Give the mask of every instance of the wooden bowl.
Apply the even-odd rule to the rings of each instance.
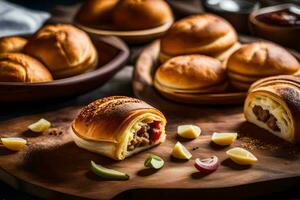
[[[167,99],[177,102],[183,103],[194,104],[233,104],[242,103],[246,96],[246,92],[232,91],[231,92],[227,91],[223,93],[205,94],[176,94],[176,96],[172,96],[171,94],[167,94],[163,92],[158,93],[154,87],[153,82],[154,73],[159,65],[158,61],[159,49],[160,49],[159,40],[156,40],[144,49],[137,60],[133,80],[133,89],[135,96],[143,100],[148,101],[155,99],[158,101],[162,101],[161,95]]]
[[[56,98],[67,97],[81,94],[98,87],[103,84],[119,70],[124,66],[129,56],[129,50],[126,44],[121,40],[112,36],[107,37],[91,36],[93,42],[99,54],[99,61],[98,68],[90,72],[85,73],[67,78],[54,80],[55,81],[40,83],[28,83],[6,82],[0,82],[0,102],[3,103],[26,102],[43,100]]]
[[[154,86],[153,81],[154,74],[159,64],[158,58],[160,49],[159,40],[156,40],[145,48],[140,55],[137,60],[132,82],[134,95],[139,98],[145,101],[150,102],[162,102],[167,103],[171,101],[176,102],[188,104],[223,105],[238,104],[242,104],[247,94],[247,91],[240,91],[233,88],[228,88],[228,90],[221,93],[189,94],[180,94],[178,93],[175,95],[156,90]],[[240,34],[239,39],[239,43],[248,43],[257,41],[263,39],[241,35]],[[300,55],[298,52],[288,49],[299,61],[300,59]]]
[[[293,4],[282,4],[280,5],[272,6],[260,9],[253,12],[251,14],[249,18],[251,32],[255,35],[272,41],[288,47],[297,49],[298,51],[300,48],[300,27],[285,27],[267,24],[256,19],[256,16],[263,14],[288,8],[291,6],[295,6],[300,8],[300,7]]]
[[[164,34],[170,27],[173,23],[173,19],[168,22],[160,26],[154,28],[142,30],[128,31],[123,31],[103,29],[95,27],[92,27],[75,22],[76,25],[87,32],[90,33],[100,36],[106,36],[110,35],[119,37],[126,41],[127,43],[134,44],[138,44],[147,42],[157,38]]]

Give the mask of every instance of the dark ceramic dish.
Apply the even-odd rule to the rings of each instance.
[[[248,19],[250,14],[253,10],[257,10],[259,7],[259,2],[254,0],[201,0],[202,4],[205,10],[205,11],[213,13],[218,15],[224,18],[230,22],[235,28],[239,33],[249,33]]]
[[[54,80],[55,81],[40,83],[27,83],[5,82],[0,82],[0,102],[4,103],[23,102],[37,101],[72,96],[81,94],[98,87],[105,83],[110,78],[119,70],[124,66],[129,56],[129,49],[123,41],[116,37],[111,36],[97,37],[92,36],[92,40],[98,52],[99,60],[98,68],[90,72],[85,73],[67,78]]]
[[[249,19],[250,21],[251,32],[255,35],[272,41],[288,47],[300,50],[300,26],[282,26],[269,24],[258,20],[257,16],[259,16],[267,13],[289,9],[292,7],[294,7],[300,10],[300,6],[298,6],[294,4],[281,4],[283,5],[278,5],[264,8],[257,10],[252,13],[251,14]]]

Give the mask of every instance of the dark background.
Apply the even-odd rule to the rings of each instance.
[[[53,13],[57,5],[74,5],[83,1],[77,0],[48,0],[50,1],[42,0],[11,0],[9,1],[29,8],[48,11]],[[298,199],[300,200],[300,183],[291,187],[287,190],[279,191],[275,193],[257,197],[253,198],[248,199],[286,199],[291,200]],[[0,183],[0,200],[35,200],[39,198],[37,198],[23,193],[15,190],[9,186],[1,182]],[[300,4],[300,0],[292,0],[288,1],[278,0],[260,0],[265,5],[269,5],[287,2],[291,2],[295,3]],[[53,108],[75,104],[71,101],[66,101],[55,104],[49,106]],[[0,119],[7,118],[4,116],[11,116],[15,113],[10,113],[9,109],[5,111],[0,113]],[[210,198],[206,196],[198,196],[198,195],[194,197],[198,199]],[[181,0],[181,2],[186,2],[188,5],[189,1],[187,0]],[[123,197],[126,199],[130,199],[130,195]],[[30,107],[23,112],[27,113]],[[37,105],[35,105],[35,108],[40,107]],[[17,111],[19,115],[21,112]],[[225,196],[224,199],[228,199]]]

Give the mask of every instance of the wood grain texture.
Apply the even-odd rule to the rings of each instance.
[[[272,189],[271,185],[277,182],[277,189],[288,185],[283,181],[292,178],[299,177],[300,173],[300,151],[299,147],[290,145],[258,128],[253,125],[246,123],[240,106],[220,107],[204,106],[194,107],[172,103],[160,98],[150,100],[148,102],[162,110],[168,119],[167,132],[167,139],[165,143],[148,151],[140,153],[123,161],[115,161],[79,148],[75,144],[70,137],[69,130],[70,123],[79,111],[80,107],[71,107],[52,112],[22,117],[0,122],[1,137],[17,136],[27,138],[28,146],[20,152],[12,152],[0,147],[0,179],[16,188],[47,199],[75,199],[79,198],[100,199],[110,199],[125,191],[137,191],[136,195],[140,199],[146,191],[152,191],[148,194],[157,194],[161,192],[152,193],[153,190],[174,192],[183,190],[187,191],[191,190],[192,195],[196,191],[208,191],[213,194],[224,189],[235,191],[237,187],[243,186],[244,195],[250,193],[266,192]],[[225,151],[231,147],[221,148],[210,143],[210,135],[215,131],[219,132],[230,131],[236,131],[240,134],[238,141],[231,146],[248,147],[257,157],[260,162],[250,167],[241,167],[228,160]],[[129,181],[109,181],[99,178],[89,171],[90,159],[107,167],[126,172],[131,176]],[[206,157],[217,154],[221,162],[220,168],[214,173],[207,175],[200,174],[193,166],[194,159],[198,157]],[[202,135],[194,140],[182,140],[176,136],[176,126],[187,123],[199,125],[203,131]],[[191,160],[184,162],[176,160],[170,157],[173,145],[179,140],[192,152],[193,156]],[[164,167],[158,171],[146,170],[143,165],[145,158],[151,153],[161,156],[166,161]],[[42,117],[51,121],[53,125],[51,129],[41,134],[29,132],[26,127]],[[55,135],[51,134],[54,130],[62,133]],[[253,187],[254,183],[261,183],[261,186]],[[252,184],[252,190],[249,189]]]

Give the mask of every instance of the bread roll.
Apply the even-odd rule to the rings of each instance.
[[[270,76],[279,75],[291,75],[295,74],[300,70],[300,66],[296,58],[283,48],[275,44],[267,42],[253,42],[255,43],[246,44],[242,45],[241,48],[231,55],[228,60],[227,65],[228,74],[231,84],[238,89],[247,90],[253,82],[259,79]]]
[[[77,21],[84,24],[93,25],[100,25],[104,23],[108,23],[112,22],[112,14],[113,10],[119,1],[120,0],[86,0],[76,15],[76,21]]]
[[[224,52],[228,50],[236,44],[237,40],[237,35],[235,31],[231,25],[224,19],[215,15],[209,14],[201,14],[184,18],[174,23],[172,27],[168,30],[161,40],[160,59],[161,62],[164,62],[168,59],[175,56],[187,54],[202,54],[210,56],[217,57]]]
[[[164,24],[172,20],[173,21],[172,12],[168,4],[163,0],[121,0],[115,8],[113,14],[113,21],[117,28],[121,30],[140,30],[153,28]]]
[[[19,52],[23,51],[24,46],[26,45],[27,41],[25,38],[17,36],[7,36],[9,37],[4,37],[0,38],[0,53],[8,53]]]
[[[159,67],[155,73],[154,84],[157,90],[165,92],[174,93],[216,93],[225,90],[227,86],[226,81],[226,71],[219,60],[207,56],[201,55],[187,55],[185,56],[178,56],[170,59]]]
[[[75,142],[78,146],[93,152],[98,153],[116,160],[122,160],[129,156],[164,142],[166,137],[165,130],[166,120],[163,114],[158,110],[140,100],[133,98],[122,96],[113,96],[100,99],[95,101],[83,108],[72,124],[72,135]]]
[[[20,53],[4,53],[0,54],[0,82],[29,82],[27,83],[43,82],[52,81],[53,80],[52,76],[46,67],[41,63],[37,60],[27,55]]]
[[[249,90],[249,92],[244,105],[244,114],[246,118],[249,122],[253,123],[262,128],[267,130],[271,133],[289,142],[294,143],[299,143],[300,141],[300,79],[295,77],[285,75],[287,76],[276,76],[262,79],[254,83]]]
[[[50,71],[55,78],[64,78],[83,73],[92,69],[96,68],[97,64],[98,57],[97,52],[89,37],[86,33],[75,27],[71,25],[60,24],[58,25],[48,25],[43,27],[30,39],[28,43],[25,47],[24,52],[38,59],[43,62]]]

